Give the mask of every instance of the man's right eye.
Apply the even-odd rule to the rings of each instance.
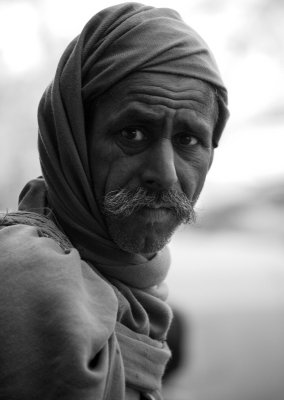
[[[120,132],[120,136],[128,141],[139,143],[140,142],[147,140],[147,138],[145,134],[140,129],[136,128],[125,128],[121,131]]]

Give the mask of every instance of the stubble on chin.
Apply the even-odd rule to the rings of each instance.
[[[144,254],[155,253],[162,249],[168,242],[179,225],[183,223],[189,223],[195,220],[195,215],[193,207],[193,202],[182,192],[174,190],[170,190],[158,192],[150,192],[142,187],[138,187],[132,190],[125,188],[108,192],[104,198],[103,207],[103,211],[110,236],[115,243],[123,250],[130,253],[139,254]]]
[[[172,224],[167,229],[163,229],[154,224],[140,224],[135,220],[135,216],[132,215],[131,218],[118,219],[107,217],[106,221],[109,233],[112,239],[120,249],[132,254],[151,254],[156,253],[161,250],[167,245],[178,226],[178,223]]]

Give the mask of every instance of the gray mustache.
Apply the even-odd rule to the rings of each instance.
[[[180,223],[187,223],[194,222],[196,218],[195,212],[193,208],[193,204],[184,193],[174,190],[170,190],[158,192],[150,192],[141,186],[133,190],[123,189],[112,191],[106,194],[103,206],[105,215],[120,218],[128,217],[143,207],[148,207],[152,208],[161,207],[167,208],[173,212]]]

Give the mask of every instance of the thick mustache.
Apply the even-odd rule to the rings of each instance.
[[[193,208],[193,204],[184,193],[175,190],[171,190],[156,192],[150,192],[141,186],[135,189],[121,189],[109,192],[105,195],[103,207],[105,215],[120,218],[128,217],[135,212],[144,207],[157,208],[167,208],[174,212],[177,218],[180,223],[189,223],[195,221],[195,213]]]

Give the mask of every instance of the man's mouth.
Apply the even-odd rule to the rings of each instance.
[[[136,217],[145,221],[158,222],[158,221],[163,222],[167,221],[172,223],[176,222],[181,223],[188,223],[194,220],[194,216],[193,203],[184,193],[173,190],[169,190],[165,192],[153,193],[149,193],[143,187],[139,187],[134,190],[121,189],[107,193],[104,199],[103,209],[105,214],[109,217],[122,220],[128,218],[132,219]]]
[[[167,203],[156,203],[152,202],[154,203],[150,203],[146,206],[144,206],[145,208],[156,209],[168,209],[172,208],[172,205],[171,205]]]
[[[171,209],[168,207],[163,206],[159,205],[152,205],[150,206],[145,206],[138,211],[137,214],[141,216],[147,222],[164,222],[168,220],[173,214]]]

